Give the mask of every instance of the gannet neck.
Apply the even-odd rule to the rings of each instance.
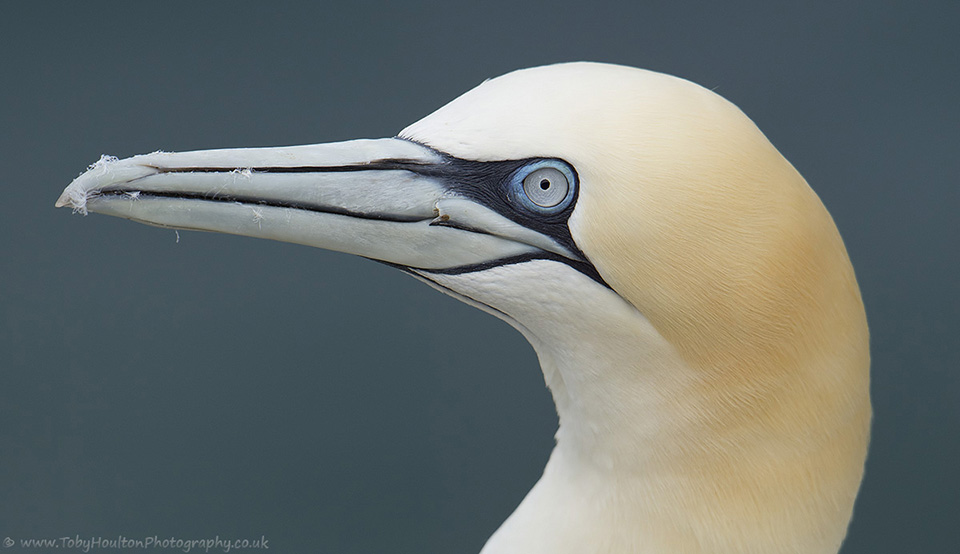
[[[795,410],[804,395],[816,389],[823,366],[800,370],[806,386],[790,380],[768,386],[783,389],[774,407],[759,397],[754,405],[742,405],[735,426],[725,419],[738,392],[734,387],[707,395],[706,388],[722,386],[705,378],[640,312],[613,291],[551,261],[535,261],[508,270],[499,268],[469,275],[431,276],[440,285],[454,288],[472,300],[497,307],[498,314],[518,328],[534,346],[560,418],[557,443],[541,479],[484,548],[483,554],[650,553],[836,553],[843,538],[862,465],[857,456],[864,445],[849,425],[860,413],[833,421],[797,419]],[[506,284],[520,282],[526,270],[533,275],[554,274],[552,286],[509,290]],[[571,286],[584,292],[580,295],[564,295]]]

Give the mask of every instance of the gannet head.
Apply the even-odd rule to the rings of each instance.
[[[743,113],[716,94],[684,80],[652,72],[607,64],[573,63],[522,70],[486,82],[401,132],[397,138],[294,147],[151,154],[96,164],[67,187],[57,205],[110,214],[160,226],[258,236],[340,250],[390,263],[515,325],[536,348],[560,416],[557,446],[540,482],[484,549],[487,553],[524,552],[837,552],[845,532],[861,477],[869,432],[868,335],[858,288],[843,243],[827,211],[803,179]]]

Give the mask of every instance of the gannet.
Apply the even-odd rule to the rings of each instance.
[[[157,226],[262,237],[351,253],[390,264],[465,302],[501,318],[520,331],[534,348],[560,418],[555,447],[539,481],[483,547],[482,554],[837,553],[846,531],[863,471],[870,426],[868,329],[857,283],[844,245],[830,215],[802,177],[737,107],[705,88],[679,78],[640,69],[598,63],[570,63],[520,70],[485,82],[391,138],[301,146],[145,154],[122,160],[104,157],[66,187],[56,205],[117,216]]]

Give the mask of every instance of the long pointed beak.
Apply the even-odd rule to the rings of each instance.
[[[63,192],[55,206],[107,214],[162,227],[220,232],[279,240],[345,252],[413,268],[442,269],[488,264],[497,260],[550,251],[566,256],[573,256],[545,236],[510,221],[457,194],[443,174],[445,156],[427,147],[403,139],[379,139],[290,147],[212,150],[178,153],[155,153],[119,160],[105,157],[72,182]],[[462,219],[457,225],[451,224],[451,217]]]

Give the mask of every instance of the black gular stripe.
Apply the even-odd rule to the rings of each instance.
[[[563,263],[573,268],[587,276],[606,288],[612,288],[603,279],[592,264],[570,259],[547,251],[533,254],[523,254],[479,264],[440,269],[420,269],[419,272],[443,275],[455,275],[490,269],[494,267],[516,264],[539,260],[553,261]]]

